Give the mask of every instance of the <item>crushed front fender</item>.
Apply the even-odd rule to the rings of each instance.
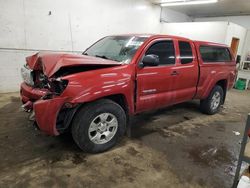
[[[59,133],[56,128],[56,122],[58,114],[60,110],[64,104],[67,98],[65,97],[59,97],[61,98],[56,98],[45,100],[41,99],[35,102],[33,107],[35,114],[36,123],[37,123],[41,131],[42,131],[49,135],[53,135],[54,136],[59,135]]]

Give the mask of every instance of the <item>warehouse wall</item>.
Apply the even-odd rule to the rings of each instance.
[[[243,27],[233,23],[225,22],[188,22],[184,23],[168,23],[162,24],[161,33],[186,37],[195,40],[200,40],[226,44],[230,47],[231,43],[232,37],[235,37],[240,39],[240,41],[238,49],[238,55],[243,55],[244,50],[243,46],[244,46],[247,30]]]
[[[163,9],[162,7],[161,16],[161,22],[171,23],[172,22],[189,22],[193,21],[193,18],[188,16],[188,15],[172,10],[165,7]]]
[[[221,21],[232,22],[236,24],[240,25],[248,29],[250,29],[250,16],[227,16],[223,17],[212,17],[196,18],[193,20],[196,22],[202,22],[206,21],[204,22],[211,21]]]
[[[228,44],[226,45],[231,46],[232,38],[234,37],[240,39],[239,46],[238,45],[238,50],[237,54],[242,56],[244,52],[244,48],[242,47],[244,47],[247,31],[247,29],[241,26],[234,23],[230,23],[232,22],[228,23],[227,33],[226,35],[225,44]]]
[[[166,23],[162,24],[161,33],[165,34],[176,35],[196,40],[202,40],[214,42],[223,43],[225,42],[225,34],[227,31],[227,23],[225,22],[202,22],[204,23],[198,22],[187,22],[183,23]]]
[[[18,91],[19,85],[21,81],[20,74],[20,68],[25,62],[25,57],[34,53],[40,50],[63,51],[82,51],[94,42],[105,35],[125,33],[158,33],[160,29],[160,7],[151,4],[147,1],[143,0],[104,0],[52,0],[16,0],[6,1],[0,0],[0,62],[2,67],[0,70],[0,92],[5,92]]]

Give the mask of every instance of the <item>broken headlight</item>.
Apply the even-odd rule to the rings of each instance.
[[[22,77],[24,82],[29,85],[32,86],[34,85],[33,74],[32,75],[32,70],[30,69],[25,65],[22,67],[21,68],[21,75]]]

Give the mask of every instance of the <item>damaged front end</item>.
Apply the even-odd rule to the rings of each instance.
[[[22,70],[23,80],[25,81],[21,85],[21,91],[20,91],[23,104],[22,107],[26,112],[31,112],[29,119],[34,120],[40,130],[50,135],[58,135],[59,133],[56,127],[58,115],[60,110],[64,108],[64,105],[68,98],[66,97],[59,97],[67,86],[68,82],[67,80],[63,80],[59,78],[49,78],[40,71],[36,70],[30,72],[30,79],[27,74],[23,74],[24,71]]]
[[[50,99],[54,96],[60,96],[61,94],[67,86],[68,82],[68,80],[64,80],[59,77],[60,78],[51,77],[53,78],[49,78],[41,71],[43,70],[31,70],[26,64],[25,66],[21,68],[21,74],[24,82],[21,85],[21,92],[22,102],[25,104],[21,107],[23,107],[25,111],[29,111],[33,109],[32,103],[37,100],[42,98],[43,99]]]
[[[60,110],[65,108],[69,108],[74,107],[71,105],[66,107],[65,104],[68,98],[69,97],[61,97],[61,95],[67,86],[68,84],[68,80],[64,80],[59,77],[49,77],[44,74],[43,68],[40,59],[37,59],[36,67],[34,65],[32,70],[29,65],[30,63],[28,60],[26,65],[21,68],[21,74],[24,82],[21,84],[21,88],[20,92],[21,96],[21,99],[23,103],[22,107],[25,112],[31,112],[29,119],[34,120],[39,129],[47,134],[52,135],[57,135],[62,131],[57,130],[57,127],[62,129],[63,125],[59,126],[56,126],[59,115]],[[68,116],[65,113],[64,116]]]
[[[26,58],[27,64],[20,70],[24,81],[21,85],[20,93],[23,104],[22,108],[28,112],[32,112],[30,119],[34,119],[40,130],[50,135],[58,135],[66,130],[69,126],[78,107],[78,102],[73,102],[75,96],[81,93],[84,89],[81,84],[77,85],[78,80],[69,82],[69,76],[81,72],[89,71],[97,69],[119,65],[119,63],[94,57],[64,54],[36,54]],[[83,78],[79,77],[77,78],[81,79]]]

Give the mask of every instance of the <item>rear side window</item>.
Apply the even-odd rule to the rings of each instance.
[[[206,62],[230,62],[232,59],[231,55],[228,48],[224,47],[208,46],[201,46],[200,49],[200,53],[203,61]]]
[[[193,61],[193,57],[192,50],[191,46],[189,42],[185,42],[181,41],[179,43],[180,54],[180,58],[181,64],[185,64],[192,63]]]
[[[153,54],[158,56],[160,61],[159,63],[160,65],[164,65],[175,64],[175,51],[173,41],[162,41],[152,44],[152,45],[147,51],[145,54],[146,55]]]

